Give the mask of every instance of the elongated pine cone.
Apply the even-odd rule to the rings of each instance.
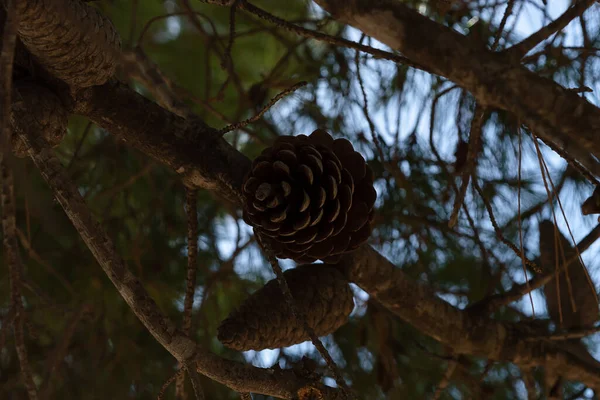
[[[94,7],[78,0],[20,0],[16,2],[19,23],[18,33],[21,40],[36,60],[55,76],[71,86],[80,88],[103,84],[115,73],[121,44],[120,37],[111,22]]]
[[[583,215],[596,214],[600,214],[600,184],[595,189],[591,196],[582,204],[581,209]]]
[[[66,134],[68,121],[68,114],[59,98],[50,90],[40,85],[30,81],[19,81],[14,83],[13,89],[12,110],[10,121],[14,133],[11,139],[12,150],[17,157],[25,157],[28,155],[26,146],[18,136],[18,133],[28,132],[37,135],[43,135],[50,146],[57,146]]]
[[[227,347],[241,351],[285,347],[300,343],[310,339],[303,326],[302,322],[294,318],[287,305],[276,279],[270,281],[262,288],[249,297],[237,310],[233,312],[223,321],[218,329],[218,339]],[[333,267],[322,264],[308,264],[283,272],[300,314],[305,316],[307,323],[315,332],[317,336],[324,336],[333,332],[345,323],[353,308],[353,296],[348,284],[341,272]]]
[[[549,315],[552,321],[560,328],[561,324],[564,329],[579,329],[592,326],[599,318],[600,311],[595,289],[590,285],[585,266],[577,259],[568,265],[568,282],[566,270],[558,274],[558,292],[556,280],[552,280],[543,287]],[[539,223],[540,239],[540,258],[542,267],[545,272],[554,271],[557,266],[556,253],[558,257],[558,267],[560,268],[564,265],[564,261],[574,258],[577,254],[570,241],[559,232],[558,237],[560,245],[557,254],[555,240],[555,224],[547,219]],[[571,300],[575,303],[576,308],[574,311]]]
[[[244,220],[269,239],[269,243],[278,258],[290,258],[299,262],[313,262],[319,258],[327,263],[336,263],[342,254],[354,250],[365,242],[371,234],[376,192],[373,186],[373,172],[347,139],[333,139],[326,131],[319,129],[309,135],[279,137],[272,147],[267,148],[253,162],[252,167],[244,182],[243,191],[245,199]]]

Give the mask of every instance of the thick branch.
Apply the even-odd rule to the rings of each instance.
[[[600,367],[559,348],[553,342],[541,339],[535,342],[523,340],[527,334],[514,325],[502,323],[462,311],[437,297],[433,291],[409,278],[379,253],[368,246],[364,246],[355,253],[343,259],[341,265],[346,271],[348,277],[394,313],[426,334],[449,346],[457,353],[471,354],[486,357],[493,360],[508,360],[523,365],[544,365],[564,369],[567,378],[584,382],[589,385],[600,384]],[[177,159],[184,160],[188,172],[197,177],[196,181],[203,185],[233,194],[232,198],[237,198],[245,172],[250,168],[250,161],[219,138],[217,147],[214,137],[199,135],[192,139],[186,139],[186,127],[180,123],[176,125],[167,123],[177,117],[134,92],[120,85],[108,84],[87,90],[95,92],[92,96],[86,94],[77,109],[84,113],[89,112],[99,125],[110,131],[128,143],[168,165],[177,165]],[[225,164],[222,160],[236,160],[238,171]],[[147,129],[145,121],[149,118],[154,129]],[[190,157],[190,147],[196,148],[195,157]],[[130,103],[129,108],[112,105]],[[220,175],[210,169],[213,165]],[[214,160],[212,166],[208,160]],[[539,336],[538,332],[530,333]]]
[[[399,1],[389,0],[316,0],[318,4],[340,21],[349,24],[400,52],[411,60],[469,90],[482,106],[493,107],[506,110],[512,113],[539,135],[563,148],[566,152],[581,155],[590,152],[600,157],[600,140],[596,139],[600,128],[600,110],[575,93],[546,78],[542,78],[519,64],[505,54],[491,52],[470,38],[428,19]]]
[[[584,382],[589,385],[600,385],[600,362],[581,356],[567,348],[549,340],[538,340],[534,342],[524,339],[537,334],[529,328],[511,323],[505,323],[478,316],[457,308],[437,297],[431,288],[416,282],[407,276],[384,257],[369,246],[363,246],[354,253],[343,257],[339,265],[343,268],[349,280],[353,281],[389,310],[427,335],[450,347],[455,353],[481,356],[491,360],[500,360],[511,361],[521,366],[544,365],[549,368],[559,368],[567,379]]]
[[[227,142],[218,135],[216,130],[207,126],[202,122],[192,117],[187,120],[168,112],[163,108],[133,91],[124,85],[113,81],[101,86],[97,86],[82,90],[78,94],[76,106],[74,112],[88,117],[94,122],[130,145],[175,170],[189,186],[220,191],[226,197],[235,201],[236,196],[229,182],[236,182],[241,185],[244,176],[250,166],[249,160],[238,152],[232,151]]]
[[[136,277],[129,270],[122,259],[118,254],[112,241],[94,218],[74,184],[68,177],[59,160],[54,156],[42,137],[33,139],[31,133],[19,135],[28,148],[29,154],[87,246],[128,305],[152,335],[178,360],[187,365],[195,361],[197,371],[210,378],[226,385],[237,391],[262,393],[283,398],[295,398],[297,390],[307,385],[314,383],[295,376],[293,371],[277,371],[270,369],[263,369],[226,360],[200,348],[190,339],[177,329],[171,320],[164,315]],[[322,390],[332,395],[326,398],[336,398],[337,391],[322,387]],[[122,110],[127,113],[127,109]]]

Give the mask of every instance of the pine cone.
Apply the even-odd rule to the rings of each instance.
[[[562,314],[562,328],[571,329],[590,327],[599,319],[599,307],[594,288],[590,287],[585,267],[577,260],[569,264],[569,268],[558,275],[558,293],[555,279],[545,285],[544,292],[550,318],[557,326],[561,326],[560,312]],[[555,225],[550,221],[546,220],[541,222],[539,226],[540,234],[540,256],[542,268],[546,271],[553,271],[556,267]],[[559,232],[559,240],[561,244],[558,249],[559,269],[564,264],[564,260],[570,260],[576,255],[576,251],[571,245],[570,241]],[[576,306],[576,312],[572,307],[571,299],[572,297]],[[570,284],[567,280],[567,270]]]
[[[223,321],[218,329],[218,338],[225,346],[240,351],[285,347],[300,343],[310,339],[303,326],[302,322],[294,318],[287,305],[276,279],[270,281],[262,288],[249,297],[237,310],[233,312]],[[299,312],[305,317],[308,324],[315,332],[317,336],[324,336],[333,332],[345,323],[353,308],[353,295],[345,278],[337,269],[323,264],[312,265],[308,264],[283,272]]]
[[[320,259],[328,263],[336,263],[343,253],[354,250],[366,241],[370,235],[376,197],[376,192],[373,186],[373,172],[347,139],[333,139],[326,131],[318,129],[310,135],[279,137],[273,146],[264,150],[260,156],[255,159],[243,185],[245,199],[244,220],[270,239],[269,243],[277,256],[281,258],[290,258],[300,262],[313,262]]]
[[[43,135],[50,146],[57,146],[66,134],[67,130],[68,114],[59,98],[50,90],[38,84],[28,81],[14,82],[13,92],[11,122],[11,126],[14,131],[11,139],[12,149],[14,153],[17,157],[27,157],[27,150],[26,146],[16,133],[23,132],[28,132],[37,135]]]
[[[583,215],[596,214],[600,214],[600,184],[595,189],[591,196],[582,204],[581,209]]]
[[[51,73],[71,86],[79,88],[103,84],[114,74],[118,60],[121,44],[119,35],[112,23],[95,8],[78,0],[22,0],[17,2],[18,24],[18,35],[31,54],[35,56],[37,61]]]

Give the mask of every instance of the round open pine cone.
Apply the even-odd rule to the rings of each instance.
[[[373,186],[373,172],[362,157],[347,139],[333,139],[325,130],[317,129],[311,135],[287,136],[278,138],[272,146],[266,149],[253,161],[251,170],[244,180],[243,191],[245,200],[244,211],[244,220],[258,230],[268,241],[276,256],[280,258],[289,258],[299,262],[313,262],[319,259],[327,263],[335,263],[345,253],[355,249],[365,242],[371,234],[376,192]]]
[[[275,278],[249,297],[241,306],[227,317],[218,328],[218,339],[227,347],[240,351],[285,347],[311,340],[304,328],[302,321],[295,319],[287,304]],[[305,317],[307,323],[315,332],[316,336],[324,336],[333,332],[345,323],[354,306],[352,293],[348,284],[342,273],[333,267],[321,264],[314,265],[308,264],[283,272],[299,313]]]

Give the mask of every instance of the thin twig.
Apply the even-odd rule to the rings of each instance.
[[[361,76],[360,67],[360,52],[356,49],[355,56],[355,60],[356,72],[357,78],[363,99],[363,112],[368,123],[371,132],[372,138],[378,153],[381,163],[385,165],[390,164],[386,162],[381,144],[376,132],[374,123],[373,122],[368,109],[368,100],[363,81]],[[362,42],[366,36],[363,34],[359,40],[359,44],[362,44]]]
[[[551,340],[556,341],[562,341],[572,339],[579,339],[600,332],[600,326],[596,326],[596,327],[581,329],[572,330],[568,332],[562,333],[556,333],[545,335],[541,335],[530,336],[524,339],[530,341],[535,341],[543,339]]]
[[[491,48],[492,50],[496,50],[503,32],[508,19],[511,14],[514,6],[515,0],[509,0],[502,19],[500,23],[494,39],[494,43],[493,43]]]
[[[163,400],[166,391],[173,381],[184,372],[184,368],[181,368],[174,374],[165,381],[160,390],[157,397],[157,400]]]
[[[14,307],[11,307],[5,315],[1,322],[2,322],[0,329],[0,352],[5,346],[7,336],[8,338],[8,333],[12,327],[14,320],[16,312]]]
[[[194,366],[190,365],[191,366],[186,366],[186,370],[191,381],[194,394],[196,400],[204,400],[205,398],[203,389],[201,384],[199,375]]]
[[[571,238],[573,245],[575,245],[575,252],[579,261],[579,265],[583,270],[589,286],[592,291],[595,298],[595,302],[598,303],[598,298],[595,287],[588,272],[584,262],[578,249],[564,210],[562,203],[551,178],[549,171],[535,137],[533,136],[539,163],[542,170],[542,176],[544,180],[544,184],[548,194],[550,195],[546,182],[545,174],[547,176],[553,191],[556,195],[557,201]],[[568,268],[565,274],[567,280],[569,292],[571,296],[571,301],[574,313],[576,311],[576,306],[572,294],[573,290],[571,286]],[[564,250],[562,253],[564,263],[567,263],[564,259]],[[557,280],[557,293],[559,293],[558,288],[558,277]],[[559,244],[558,235],[556,235],[556,239]],[[554,215],[555,224],[556,226],[556,218]],[[559,301],[559,308],[561,303]],[[558,256],[557,259],[557,265],[558,263]]]
[[[551,281],[554,277],[556,271],[552,270],[536,276],[527,282],[523,284],[514,285],[511,289],[504,293],[492,296],[479,302],[474,308],[482,309],[490,312],[516,301],[529,292],[541,287]],[[591,232],[577,244],[578,253],[581,254],[591,246],[600,236],[600,225],[597,225]],[[579,259],[578,254],[575,254],[562,265],[559,273],[573,262]]]
[[[2,36],[2,42],[0,57],[0,75],[1,89],[0,124],[0,160],[2,160],[4,155],[10,153],[11,143],[10,114],[11,106],[13,65],[16,42],[17,19],[16,6],[16,0],[5,0],[6,14]]]
[[[9,271],[11,297],[11,311],[14,311],[14,318],[12,322],[16,350],[21,370],[21,376],[30,400],[37,400],[38,396],[27,354],[24,331],[24,307],[21,296],[22,272],[23,267],[19,252],[16,229],[16,213],[13,174],[8,162],[11,146],[11,130],[10,121],[12,98],[12,76],[16,37],[17,24],[16,1],[12,0],[5,1],[6,15],[2,37],[2,49],[0,55],[1,104],[0,109],[0,168],[2,191],[1,197],[2,209],[2,225],[5,256]]]
[[[460,209],[465,197],[470,179],[474,175],[476,166],[477,155],[481,145],[482,126],[484,121],[485,111],[479,104],[477,104],[474,111],[473,118],[471,122],[469,144],[466,165],[462,173],[462,182],[456,197],[448,225],[451,228],[455,226],[457,222]]]
[[[506,50],[505,53],[517,60],[519,60],[525,56],[528,52],[540,43],[545,40],[553,34],[563,29],[574,19],[582,15],[590,6],[594,4],[596,0],[580,0],[568,9],[558,18],[523,40]]]
[[[596,160],[589,152],[573,143],[570,142],[568,152],[564,150],[554,143],[541,137],[536,138],[541,141],[564,159],[594,185],[600,184],[600,181],[595,177],[600,175],[600,164]]]
[[[285,378],[274,377],[269,371],[220,357],[201,347],[178,330],[172,320],[163,313],[136,276],[134,276],[116,250],[114,243],[94,217],[84,201],[76,186],[70,179],[60,161],[55,157],[42,135],[34,137],[31,132],[18,130],[19,136],[43,178],[52,190],[55,197],[64,210],[84,242],[131,310],[158,342],[179,361],[186,364],[194,363],[198,372],[237,391],[249,391],[284,397],[291,397],[290,382],[300,380],[285,370]],[[341,393],[339,389],[323,387],[323,390],[331,395]]]
[[[90,305],[84,304],[75,312],[67,323],[65,328],[60,336],[60,341],[54,349],[46,362],[45,374],[44,378],[45,386],[41,391],[41,399],[51,399],[52,397],[53,386],[51,380],[52,377],[56,376],[55,372],[66,356],[74,334],[79,323],[87,311],[88,313],[91,309]]]
[[[523,382],[526,388],[527,394],[527,400],[534,400],[538,398],[536,386],[536,381],[534,375],[534,370],[533,372],[534,367],[525,367],[521,369],[521,374]]]
[[[145,176],[150,173],[155,165],[151,160],[144,167],[139,170],[134,174],[129,175],[125,181],[118,183],[95,195],[96,200],[100,199],[109,198],[119,193],[122,193],[126,189],[135,183],[141,178]]]
[[[190,14],[194,16],[201,16],[209,21],[213,29],[214,33],[216,37],[216,29],[214,25],[210,19],[200,12],[195,12],[192,10],[191,12],[186,10],[186,11],[177,12],[169,13],[157,16],[154,17],[148,20],[142,29],[139,36],[137,41],[137,45],[140,46],[143,41],[145,36],[152,24],[159,21],[175,16],[189,16]],[[201,25],[198,26],[201,28]],[[184,0],[185,4],[186,0]]]
[[[262,249],[276,276],[278,283],[288,307],[291,311],[292,315],[297,321],[301,321],[304,327],[305,331],[309,336],[313,344],[324,359],[328,367],[332,373],[336,382],[342,390],[346,398],[350,399],[354,397],[342,376],[337,365],[314,331],[308,324],[305,315],[301,314],[297,307],[278,261],[268,243],[264,241],[262,236],[255,228],[254,232],[259,245]]]
[[[188,226],[187,241],[188,261],[186,283],[186,290],[184,304],[183,331],[185,335],[190,335],[192,326],[192,313],[195,290],[196,282],[197,260],[198,246],[197,247],[198,233],[197,198],[197,191],[194,189],[186,188],[186,210]]]
[[[517,256],[521,258],[521,253],[517,247],[507,239],[504,236],[498,225],[494,215],[493,210],[490,204],[483,193],[483,192],[476,179],[472,179],[472,184],[482,200],[487,211],[491,222],[498,238],[514,252]],[[542,273],[542,271],[538,265],[534,262],[525,257],[524,263],[530,267],[537,273]]]
[[[38,398],[37,388],[33,379],[33,374],[29,362],[27,349],[25,344],[24,323],[24,309],[21,304],[17,309],[17,314],[14,323],[13,328],[15,339],[16,348],[21,370],[21,376],[28,394],[29,400],[37,400]]]
[[[516,221],[520,218],[524,220],[527,219],[541,211],[541,210],[548,202],[547,196],[543,200],[523,211],[520,216],[516,214],[507,221],[501,228],[503,230],[508,228]],[[559,182],[556,186],[559,193],[564,186],[567,180],[569,169],[572,167],[568,166],[562,174]]]
[[[183,319],[182,329],[185,335],[190,336],[192,325],[192,314],[195,291],[197,270],[197,256],[198,248],[197,244],[198,236],[197,195],[197,190],[190,188],[186,188],[186,201],[187,229],[187,262],[186,290],[184,302]],[[176,388],[176,396],[180,398],[187,399],[187,395],[184,385],[185,374],[183,373],[177,377]]]
[[[130,24],[130,29],[128,41],[128,45],[132,47],[134,46],[134,37],[137,26],[137,24],[138,0],[133,0],[132,3],[131,9]]]
[[[71,284],[50,264],[43,259],[41,257],[34,249],[24,233],[19,229],[17,227],[17,234],[20,240],[21,245],[27,253],[28,256],[39,264],[46,269],[46,271],[53,275],[61,284],[72,296],[76,296],[75,292]]]
[[[21,373],[21,378],[27,391],[30,400],[38,400],[37,388],[33,380],[33,376],[29,362],[27,348],[25,344],[24,324],[25,314],[21,291],[23,265],[20,257],[16,231],[16,216],[13,175],[6,159],[0,159],[0,168],[2,191],[1,195],[2,217],[2,225],[4,252],[9,271],[10,291],[10,300],[11,308],[15,313],[12,326],[15,339],[15,346],[19,362]]]
[[[519,123],[518,134],[518,178],[518,222],[519,242],[520,246],[522,263],[523,270],[525,278],[532,311],[532,315],[535,319],[535,310],[533,300],[531,293],[531,288],[528,287],[529,283],[528,272],[526,267],[525,258],[525,253],[524,248],[522,227],[521,208],[521,185],[522,163],[522,132]]]
[[[141,46],[137,46],[131,51],[124,51],[121,55],[121,59],[125,73],[130,77],[139,80],[156,99],[159,104],[179,116],[186,117],[193,114],[189,107],[177,97],[172,88],[171,80],[160,70],[158,66],[149,59],[143,50]]]
[[[230,9],[229,34],[229,40],[222,59],[221,66],[223,69],[227,69],[228,65],[226,64],[232,64],[233,60],[231,53],[233,47],[235,36],[235,16],[237,8],[236,4],[237,0],[233,4]]]
[[[249,3],[245,0],[240,0],[237,6],[259,17],[280,27],[295,33],[301,36],[307,37],[339,46],[359,50],[370,54],[377,58],[389,60],[425,71],[429,70],[427,68],[411,61],[405,57],[358,43],[339,37],[335,37],[321,32],[315,31],[296,25],[277,17],[258,7]]]
[[[434,394],[431,400],[438,400],[444,391],[447,387],[450,381],[452,375],[457,366],[457,362],[454,360],[449,360],[445,373],[438,385]]]
[[[69,170],[76,160],[83,145],[87,137],[90,132],[93,125],[93,124],[90,120],[86,125],[83,131],[79,140],[78,141],[72,156],[69,161],[66,167],[67,170]]]
[[[253,123],[259,119],[282,98],[292,93],[302,87],[308,84],[304,81],[303,81],[296,84],[281,92],[277,95],[264,107],[260,110],[257,114],[250,118],[227,126],[218,131],[218,135],[223,135],[234,130],[242,128],[249,124]]]

